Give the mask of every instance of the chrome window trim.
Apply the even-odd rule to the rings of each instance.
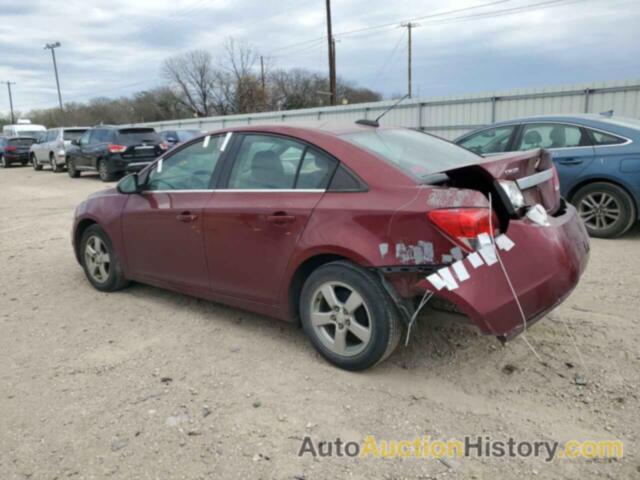
[[[516,180],[516,183],[521,190],[527,189],[542,183],[552,178],[553,176],[553,169],[549,169],[538,173],[525,177],[520,178]]]
[[[322,193],[326,191],[325,189],[195,189],[191,190],[187,189],[178,189],[174,190],[145,190],[140,193],[144,194],[149,193],[200,193],[210,192],[231,193],[241,192],[239,193]]]

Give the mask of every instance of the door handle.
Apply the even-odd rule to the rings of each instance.
[[[183,212],[179,214],[176,217],[178,221],[186,223],[194,221],[198,218],[198,216],[190,213],[191,212]]]
[[[267,216],[267,221],[274,224],[279,225],[283,225],[294,222],[296,217],[292,215],[288,215],[283,212],[277,212]]]
[[[565,165],[575,165],[579,164],[583,162],[583,160],[579,158],[565,158],[563,159],[557,159],[558,163]]]

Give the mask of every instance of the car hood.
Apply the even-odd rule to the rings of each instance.
[[[88,200],[99,198],[109,197],[112,196],[121,195],[117,190],[116,188],[112,187],[113,188],[109,188],[95,192],[89,195],[87,199]]]

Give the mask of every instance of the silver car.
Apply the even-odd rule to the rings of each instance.
[[[40,135],[30,149],[30,159],[33,166],[34,170],[42,170],[44,165],[50,165],[53,172],[58,172],[62,171],[66,163],[66,151],[71,145],[72,141],[79,138],[89,127],[65,127],[50,129]]]

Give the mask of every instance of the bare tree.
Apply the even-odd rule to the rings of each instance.
[[[191,109],[196,116],[208,116],[214,113],[225,113],[217,111],[214,100],[216,84],[219,72],[215,69],[211,54],[203,50],[195,50],[171,57],[165,60],[163,67],[163,75],[177,91],[178,97],[183,104]]]

